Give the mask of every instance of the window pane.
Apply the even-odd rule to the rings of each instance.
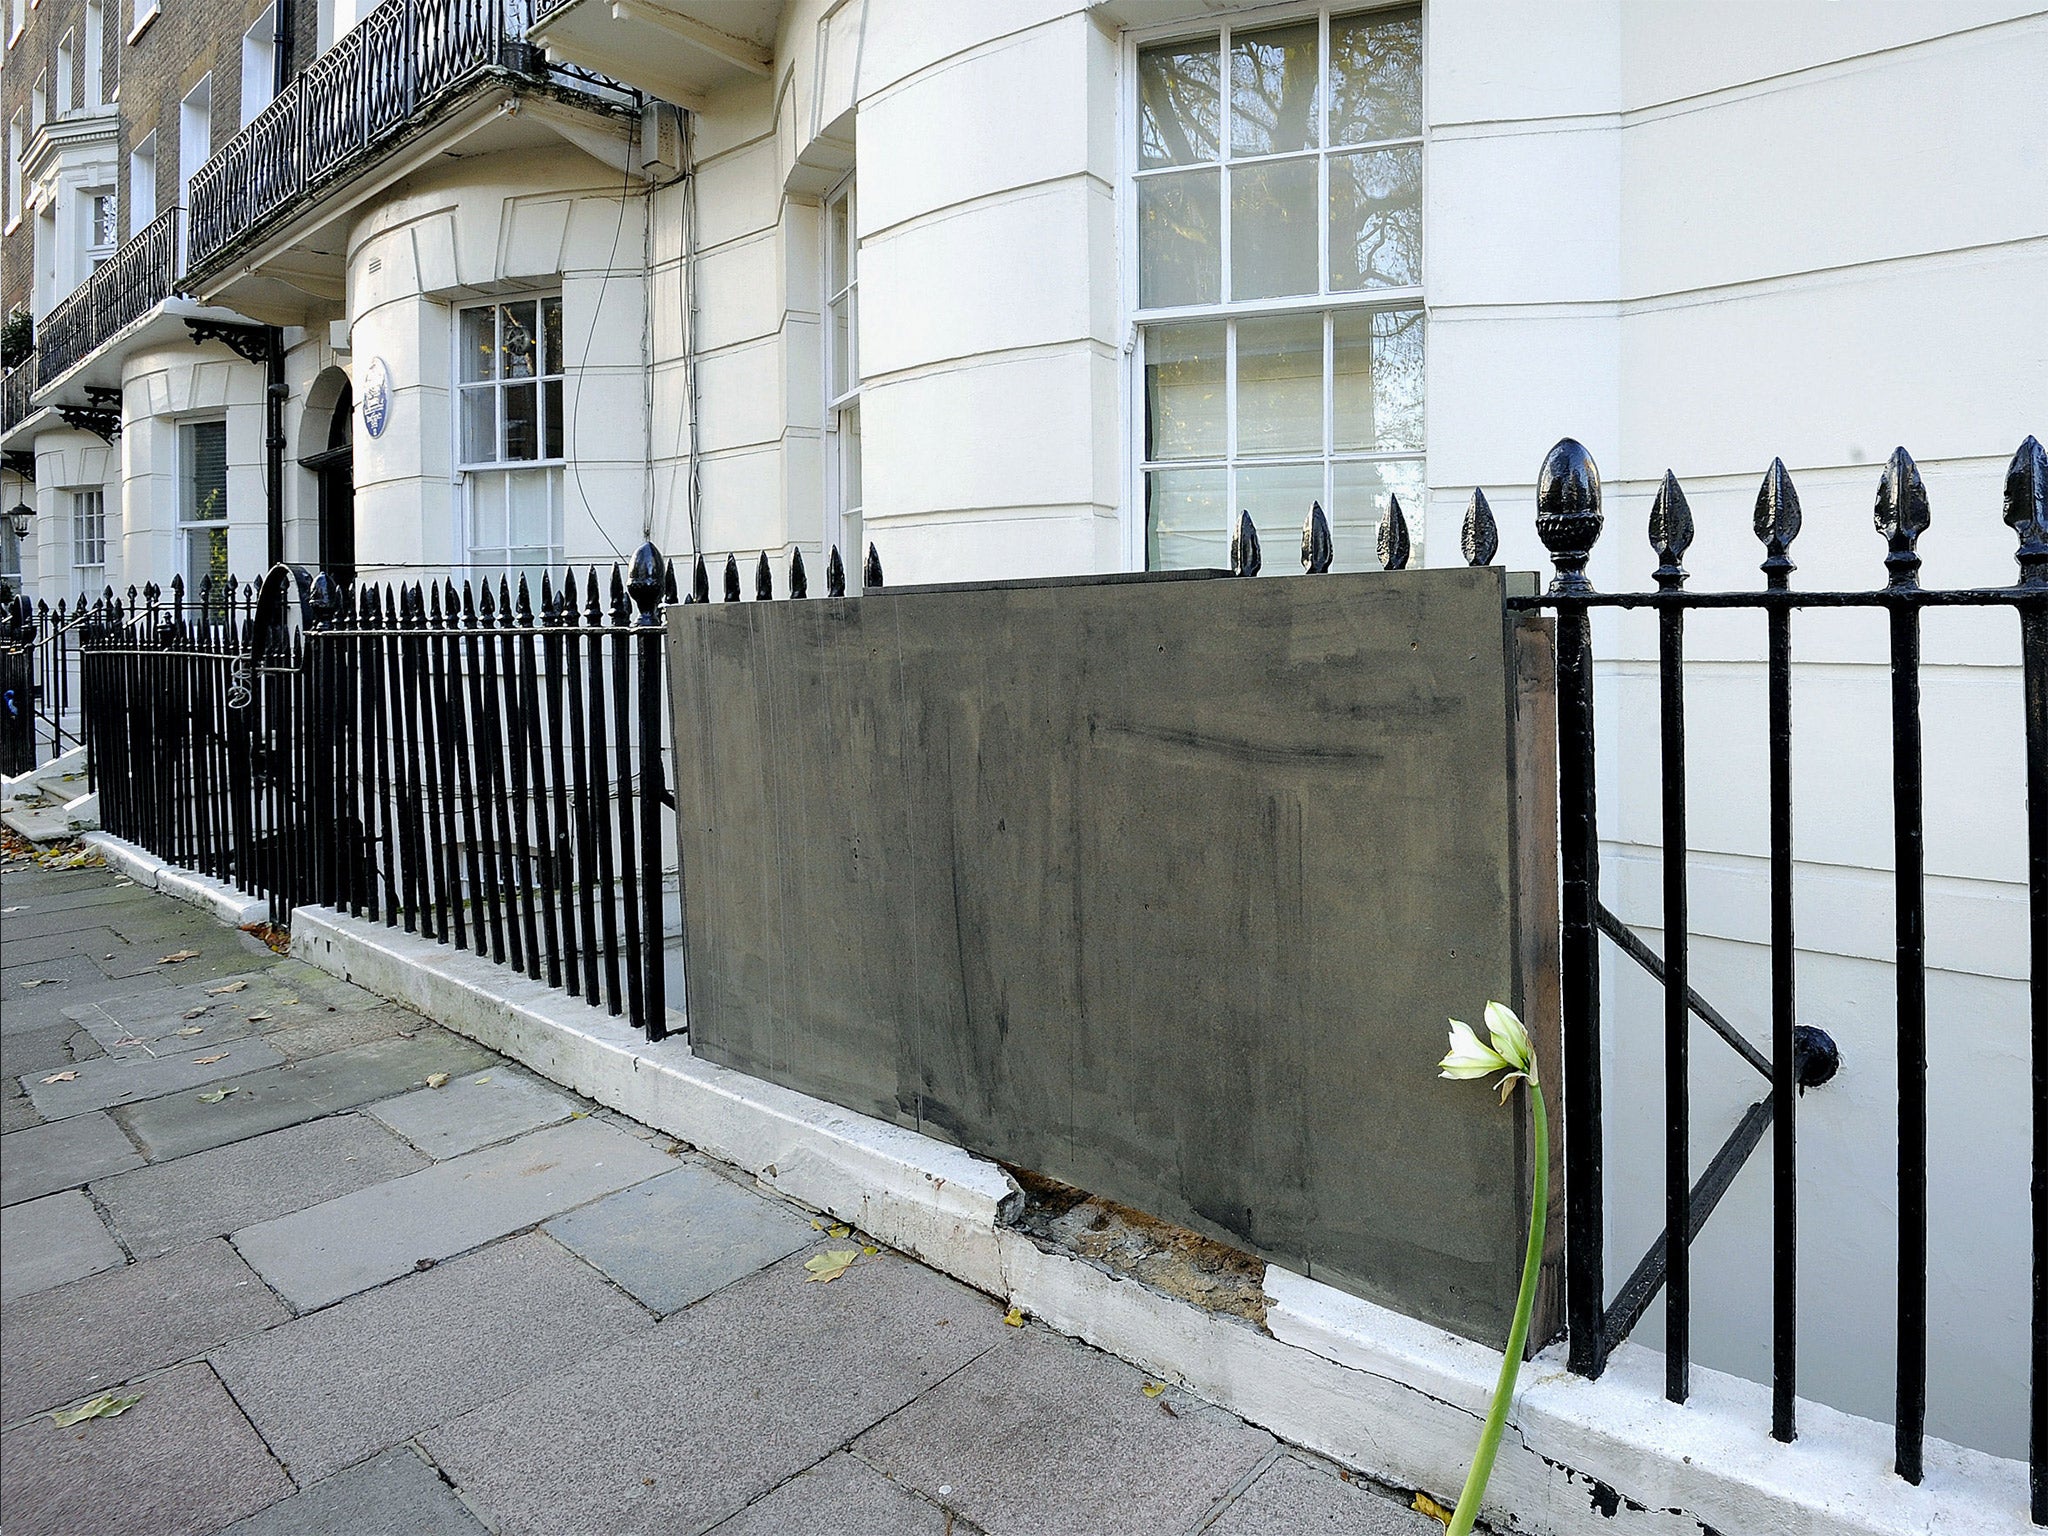
[[[545,438],[544,458],[563,458],[564,433],[563,428],[563,383],[559,380],[552,380],[543,384],[544,402]]]
[[[1148,569],[1222,568],[1228,566],[1228,516],[1226,506],[1226,474],[1221,468],[1196,470],[1157,470],[1146,475],[1148,551]]]
[[[470,477],[469,518],[470,545],[473,558],[484,552],[501,552],[506,545],[505,476],[501,473],[485,472]]]
[[[558,297],[541,300],[541,309],[544,344],[544,371],[551,375],[561,374],[564,370],[562,301]]]
[[[535,384],[507,385],[503,391],[503,405],[505,416],[504,458],[508,461],[532,460],[539,456],[539,444],[536,391]]]
[[[1419,450],[1423,449],[1423,317],[1419,309],[1368,313],[1338,311],[1333,320],[1335,448],[1343,450]]]
[[[1304,465],[1270,465],[1242,468],[1237,473],[1237,507],[1249,512],[1258,531],[1265,558],[1264,570],[1276,574],[1300,569],[1288,556],[1299,548],[1302,527],[1313,505],[1323,497],[1323,463],[1319,461]]]
[[[1232,150],[1235,155],[1259,155],[1317,148],[1319,76],[1316,22],[1233,35],[1231,69]]]
[[[1240,321],[1237,334],[1237,405],[1238,451],[1242,454],[1321,453],[1323,445],[1323,319],[1319,313]]]
[[[1232,169],[1232,298],[1249,299],[1308,294],[1317,291],[1318,192],[1316,160],[1312,157]]]
[[[553,544],[551,493],[551,483],[558,473],[553,470],[508,471],[508,542],[516,548],[545,550]]]
[[[1331,20],[1331,144],[1337,145],[1413,136],[1421,134],[1421,25],[1419,13],[1411,11],[1336,18]]]
[[[461,455],[463,463],[491,463],[497,460],[495,407],[496,391],[491,385],[478,386],[461,390]]]
[[[463,310],[460,314],[459,378],[462,382],[493,378],[493,362],[496,344],[495,333],[495,309],[489,307]]]
[[[1419,285],[1422,279],[1421,252],[1421,151],[1419,145],[1330,157],[1330,285],[1334,292],[1378,287]]]
[[[1218,171],[1206,170],[1146,178],[1139,182],[1140,305],[1147,307],[1211,303],[1220,300],[1220,191]]]
[[[538,335],[537,304],[531,301],[501,305],[500,364],[504,378],[532,378],[537,370]]]
[[[185,465],[184,501],[181,511],[185,522],[226,519],[226,502],[225,423],[216,421],[187,424],[183,429]]]
[[[1140,136],[1141,166],[1149,167],[1214,161],[1218,155],[1220,108],[1219,43],[1215,37],[1142,50],[1139,56]]]
[[[1151,327],[1145,333],[1146,457],[1152,460],[1224,456],[1225,366],[1226,327],[1220,322]]]
[[[835,399],[847,393],[852,384],[851,333],[850,317],[851,299],[850,294],[831,301],[829,322],[830,330],[829,343],[832,361],[830,392]]]
[[[185,582],[188,594],[198,594],[202,582],[210,578],[217,589],[225,580],[228,568],[227,547],[227,532],[225,528],[190,529],[185,534],[186,544]]]
[[[1423,466],[1418,460],[1382,462],[1337,462],[1333,467],[1332,505],[1326,509],[1331,521],[1334,546],[1333,570],[1379,570],[1376,548],[1378,528],[1385,515],[1390,494],[1399,494],[1413,544],[1410,565],[1420,566],[1424,503],[1422,482]]]
[[[843,512],[857,512],[863,504],[861,436],[859,407],[855,404],[841,411],[839,417],[840,477],[840,499]]]

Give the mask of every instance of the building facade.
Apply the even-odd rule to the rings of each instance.
[[[1647,504],[1667,468],[1684,481],[1697,521],[1696,584],[1756,584],[1749,515],[1765,465],[1782,456],[1805,502],[1801,583],[1871,587],[1883,569],[1869,504],[1894,442],[1916,454],[1934,507],[1929,584],[2004,583],[2013,571],[1999,483],[2016,444],[2048,423],[2048,14],[2017,0],[1868,5],[1429,0],[1419,6],[1168,0],[420,0],[347,1],[7,0],[5,308],[32,314],[37,346],[5,384],[6,504],[33,507],[19,577],[42,598],[257,572],[276,558],[373,576],[519,573],[621,558],[646,537],[676,557],[877,551],[890,584],[1222,564],[1236,514],[1249,510],[1279,571],[1312,501],[1330,514],[1340,569],[1376,567],[1375,536],[1398,495],[1420,564],[1452,564],[1470,491],[1492,498],[1510,567],[1543,568],[1529,516],[1537,465],[1560,436],[1586,442],[1603,469],[1610,529],[1593,565],[1600,586],[1645,584]],[[2028,1317],[2025,866],[2010,820],[2023,795],[2015,637],[1958,617],[1928,633],[1929,941],[1934,1209],[1932,1430],[2007,1455],[2023,1452]],[[1848,618],[1802,631],[1798,676],[1802,1015],[1841,1042],[1845,1070],[1804,1112],[1805,1390],[1861,1414],[1888,1416],[1894,1096],[1884,637]],[[1717,747],[1694,784],[1694,979],[1738,1022],[1766,1018],[1760,632],[1704,626],[1693,641],[1692,731]],[[1602,722],[1637,773],[1603,786],[1608,903],[1654,943],[1659,930],[1653,629],[1621,617],[1599,629]],[[1768,1182],[1760,1159],[1699,1241],[1693,1347],[1703,1364],[1767,1373]],[[1642,977],[1607,976],[1614,1081],[1610,1163],[1661,1167],[1659,1003]],[[1754,1090],[1703,1045],[1696,1054],[1701,1161]],[[1609,1204],[1612,1251],[1641,1252],[1662,1224],[1656,1180]]]

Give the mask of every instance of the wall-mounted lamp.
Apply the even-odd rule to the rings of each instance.
[[[35,514],[33,508],[25,503],[19,503],[6,513],[11,531],[17,539],[25,539],[29,533],[31,522]]]

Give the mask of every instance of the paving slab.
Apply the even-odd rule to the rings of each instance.
[[[186,1366],[136,1386],[142,1400],[117,1417],[89,1420],[65,1430],[40,1416],[0,1438],[0,1521],[9,1536],[200,1536],[291,1494],[293,1486],[212,1372],[203,1363]]]
[[[1282,1456],[1228,1506],[1208,1529],[1209,1536],[1441,1536],[1443,1525],[1369,1485],[1345,1481],[1294,1456]]]
[[[14,1078],[0,1079],[0,1134],[10,1133],[44,1123],[42,1118]]]
[[[101,1180],[92,1189],[117,1234],[137,1259],[152,1257],[179,1246],[279,1217],[427,1166],[429,1160],[380,1125],[357,1114],[344,1113]]]
[[[955,1536],[959,1525],[940,1507],[895,1484],[854,1457],[842,1452],[831,1456],[714,1527],[715,1536],[886,1536]]]
[[[654,1324],[648,1314],[546,1237],[529,1233],[217,1350],[212,1361],[264,1436],[302,1484],[313,1482],[517,1387],[532,1377]],[[651,1405],[641,1402],[635,1412],[647,1416]]]
[[[608,1126],[586,1119],[550,1128],[237,1231],[235,1244],[268,1283],[301,1311],[311,1310],[412,1271],[421,1260],[438,1261],[669,1169],[672,1160]]]
[[[440,1089],[424,1089],[370,1106],[366,1110],[436,1160],[448,1159],[536,1128],[565,1121],[582,1107],[579,1102],[529,1074],[507,1067],[501,1067],[452,1079]]]
[[[106,1057],[78,1065],[68,1080],[50,1081],[55,1074],[30,1074],[21,1081],[41,1114],[49,1119],[127,1104],[207,1087],[226,1079],[282,1065],[285,1058],[260,1040],[245,1038],[211,1043],[199,1040],[181,1042],[183,1049],[171,1055]]]
[[[86,1030],[66,1020],[0,1036],[0,1073],[14,1079],[32,1073],[59,1069],[106,1054],[105,1047]]]
[[[84,1193],[68,1190],[0,1209],[0,1299],[8,1300],[50,1288],[125,1263],[127,1259]]]
[[[819,1240],[810,1218],[781,1203],[754,1193],[695,1161],[547,1223],[543,1229],[591,1263],[657,1314],[672,1313]]]
[[[122,1108],[115,1115],[153,1161],[162,1161],[346,1110],[421,1086],[429,1074],[475,1072],[497,1063],[499,1058],[466,1040],[423,1022],[420,1035],[386,1039],[227,1081],[239,1090],[221,1103],[207,1104],[185,1094]]]
[[[117,951],[124,942],[111,928],[101,925],[84,926],[64,925],[56,931],[40,933],[13,933],[7,942],[7,967],[34,966],[73,955],[104,955]]]
[[[229,1339],[285,1321],[290,1314],[223,1240],[215,1239],[159,1258],[12,1300],[0,1315],[0,1382],[10,1419],[103,1391],[156,1369],[198,1356]]]
[[[334,1012],[302,1024],[288,1023],[280,1027],[265,1026],[264,1040],[292,1062],[402,1035],[413,1035],[434,1027],[421,1016],[393,1005],[381,1008]]]
[[[1006,1355],[1014,1336],[992,1301],[899,1257],[887,1253],[858,1261],[838,1282],[811,1284],[795,1256],[577,1364],[534,1381],[421,1437],[423,1446],[501,1536],[609,1536],[619,1531],[702,1532],[809,1466],[987,1350]]]
[[[401,1446],[301,1490],[251,1517],[225,1528],[219,1536],[488,1536],[483,1527],[429,1465],[412,1449]]]
[[[141,1167],[144,1161],[117,1123],[100,1111],[57,1120],[0,1137],[0,1205],[7,1205],[84,1184],[93,1179]]]
[[[893,1479],[928,1494],[950,1486],[946,1502],[993,1536],[1037,1536],[1047,1530],[1146,1534],[1187,1530],[1277,1445],[1271,1436],[1172,1388],[1157,1398],[1144,1396],[1145,1376],[1118,1360],[1037,1327],[1020,1331],[1014,1347],[974,1363],[855,1442],[854,1451]]]

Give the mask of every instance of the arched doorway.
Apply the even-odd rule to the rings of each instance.
[[[317,478],[318,564],[334,582],[345,588],[355,577],[355,529],[353,505],[352,386],[344,374],[329,417],[325,447],[302,457],[298,462]]]

